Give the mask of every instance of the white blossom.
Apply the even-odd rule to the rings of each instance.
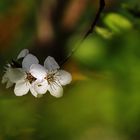
[[[4,68],[6,69],[4,74],[2,78],[2,81],[1,81],[4,85],[6,82],[6,88],[8,88],[12,87],[15,82],[19,80],[23,77],[23,73],[21,68],[12,68],[10,64],[7,64],[7,67]]]
[[[28,49],[24,49],[18,54],[17,59],[19,59],[24,58],[28,53],[29,55],[29,50]]]
[[[19,54],[17,58],[17,61],[22,58],[23,58],[22,65],[21,63],[21,68],[16,68],[16,66],[14,66],[14,63],[10,64],[7,65],[5,73],[2,78],[2,82],[3,84],[6,83],[6,88],[8,88],[12,86],[13,86],[14,83],[15,85],[14,92],[17,96],[21,96],[27,94],[29,91],[30,90],[32,94],[36,97],[38,96],[38,94],[34,89],[34,85],[35,87],[36,83],[38,83],[36,78],[34,77],[29,73],[30,67],[33,64],[38,64],[39,62],[38,60],[34,55],[30,54],[28,50],[27,49],[23,49],[25,50],[22,50]]]
[[[10,65],[14,65],[13,62],[11,64],[7,64],[5,68],[5,72],[2,78],[2,84],[5,84],[6,82],[6,88],[9,88],[13,86],[15,82],[15,79],[18,79],[16,78],[20,79],[21,75],[21,68],[14,68]],[[29,52],[29,50],[28,49],[24,49],[18,54],[17,59],[18,60],[25,57]]]
[[[31,92],[33,96],[37,97],[44,94],[48,91],[50,92],[50,94],[56,97],[61,97],[63,94],[63,90],[62,86],[63,86],[70,83],[72,79],[72,78],[71,74],[63,70],[60,70],[60,66],[57,63],[53,57],[48,56],[44,62],[44,66],[43,66],[39,64],[39,60],[34,55],[30,54],[28,49],[23,49],[19,54],[17,57],[16,61],[12,61],[12,63],[7,65],[5,73],[2,78],[2,83],[6,83],[6,88],[8,88],[14,85],[15,83],[14,92],[16,96],[22,96],[26,94],[30,91]],[[21,61],[22,59],[22,63]]]
[[[56,97],[61,97],[63,94],[63,90],[62,86],[65,85],[69,84],[71,82],[72,78],[71,74],[63,70],[58,69],[60,68],[56,61],[55,61],[53,57],[48,56],[44,62],[44,67],[39,64],[32,64],[30,68],[30,72],[35,78],[40,79],[41,83],[40,81],[39,83],[35,85],[35,90],[38,92],[42,92],[42,91],[46,92],[47,90],[51,93],[50,94]]]
[[[12,87],[14,83],[10,80],[9,75],[10,72],[11,74],[11,65],[9,64],[8,63],[6,69],[5,67],[5,72],[2,78],[2,82],[1,80],[2,84],[5,84],[6,82],[6,88],[8,88]]]
[[[38,64],[39,62],[37,58],[33,55],[31,54],[27,54],[24,58],[22,62],[23,77],[19,80],[15,81],[15,86],[14,91],[17,96],[21,96],[26,94],[30,91],[32,94],[33,95],[36,97],[38,96],[38,93],[34,90],[34,86],[38,79],[37,79],[31,75],[30,71],[29,73],[30,67],[33,64]]]

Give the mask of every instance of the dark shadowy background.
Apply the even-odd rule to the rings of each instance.
[[[5,64],[16,58],[18,54],[22,49],[27,48],[40,59],[40,63],[43,64],[44,59],[49,55],[54,57],[60,64],[73,48],[79,45],[78,49],[74,54],[62,67],[71,73],[73,77],[72,83],[64,88],[64,97],[57,99],[47,93],[41,98],[34,98],[30,93],[21,97],[14,96],[13,88],[5,89],[5,85],[0,85],[0,140],[87,140],[136,140],[140,139],[140,4],[139,0],[106,0],[106,5],[105,9],[102,13],[97,25],[92,34],[88,36],[80,46],[78,43],[83,37],[86,32],[89,28],[95,16],[99,6],[99,0],[20,0],[0,0],[0,74],[2,77]]]

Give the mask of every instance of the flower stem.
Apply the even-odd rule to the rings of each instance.
[[[82,42],[84,41],[82,40],[85,40],[93,31],[98,21],[98,19],[99,19],[102,12],[105,6],[105,0],[100,0],[99,3],[99,8],[95,17],[93,20],[91,25],[87,32],[85,34],[83,38],[80,43],[80,44],[76,45],[66,57],[67,58],[63,58],[65,59],[60,63],[60,66],[64,65],[69,59],[77,50]]]

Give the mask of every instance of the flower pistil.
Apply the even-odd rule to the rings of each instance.
[[[28,80],[31,85],[35,80],[36,82],[37,78],[35,78],[35,77],[30,74],[32,73],[26,73],[27,75],[26,79]]]

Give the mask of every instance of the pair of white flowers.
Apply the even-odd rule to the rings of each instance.
[[[14,62],[11,64],[9,64],[7,65],[5,73],[2,79],[2,83],[7,83],[6,87],[8,88],[14,85],[15,84],[14,92],[17,96],[21,96],[26,94],[30,91],[35,97],[37,97],[44,94],[48,91],[50,92],[50,94],[56,97],[61,97],[63,94],[63,90],[62,86],[65,85],[69,84],[72,80],[72,78],[71,74],[63,70],[60,70],[60,66],[57,63],[53,57],[48,56],[44,62],[44,66],[40,65],[39,62],[39,61],[34,55],[30,54],[28,50],[27,49],[23,49],[19,54],[17,58],[17,62],[18,61],[22,59],[21,67],[16,66],[16,63]]]

